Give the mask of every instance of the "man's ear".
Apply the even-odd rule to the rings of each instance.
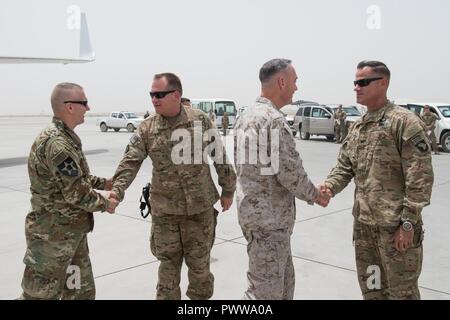
[[[279,76],[277,80],[278,85],[280,90],[284,88],[285,84],[285,80],[283,76]]]

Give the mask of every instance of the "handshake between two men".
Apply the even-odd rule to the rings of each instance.
[[[327,207],[331,198],[333,195],[332,191],[323,183],[319,183],[321,184],[317,184],[316,187],[318,191],[318,195],[316,199],[315,198],[315,203],[323,207]]]

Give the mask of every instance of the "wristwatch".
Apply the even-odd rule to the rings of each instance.
[[[413,228],[413,224],[407,219],[402,219],[400,223],[401,226],[404,231],[408,232],[412,230]]]

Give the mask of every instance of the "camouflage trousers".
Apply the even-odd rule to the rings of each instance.
[[[345,123],[340,125],[336,123],[334,126],[335,137],[335,141],[338,143],[340,143],[345,139],[346,135],[346,128]]]
[[[432,146],[432,150],[433,152],[437,152],[439,151],[438,149],[437,140],[434,130],[432,130],[430,134],[428,136],[430,140]]]
[[[189,284],[186,294],[190,299],[197,300],[204,300],[208,299],[213,295],[214,283],[214,277],[210,270],[210,253],[214,242],[217,219],[217,211],[211,209],[207,211],[193,216],[153,216],[150,243],[152,253],[160,262],[158,273],[158,279],[156,299],[161,300],[181,300],[180,283],[182,263],[184,259],[188,268],[188,276]]]
[[[295,276],[290,243],[291,231],[286,229],[281,230],[261,231],[247,231],[243,230],[244,235],[248,243],[247,248],[249,259],[249,269],[247,273],[248,287],[243,298],[245,300],[292,300],[294,295],[295,280]]]
[[[420,299],[420,294],[418,286],[418,279],[420,275],[422,266],[423,252],[422,244],[423,238],[423,230],[421,222],[415,226],[413,245],[404,253],[398,252],[395,248],[392,238],[398,227],[384,227],[370,226],[359,222],[355,220],[354,225],[354,239],[357,270],[359,284],[365,300],[374,299]]]
[[[89,256],[89,252],[86,233],[78,234],[71,233],[60,237],[60,240],[45,240],[27,234],[27,250],[24,258],[25,268],[22,284],[23,293],[21,299],[58,299],[71,300],[80,299],[91,300],[95,299],[95,287],[91,264]]]

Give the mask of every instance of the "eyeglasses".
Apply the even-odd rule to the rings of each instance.
[[[175,92],[177,90],[172,90],[168,91],[153,92],[149,92],[149,93],[152,99],[153,98],[162,99],[168,94]]]
[[[87,107],[88,103],[88,101],[64,101],[64,103],[68,103],[79,104],[84,105],[82,106]]]
[[[354,85],[354,86],[365,87],[369,85],[370,83],[374,81],[383,79],[383,77],[376,77],[374,78],[367,78],[353,81]]]

